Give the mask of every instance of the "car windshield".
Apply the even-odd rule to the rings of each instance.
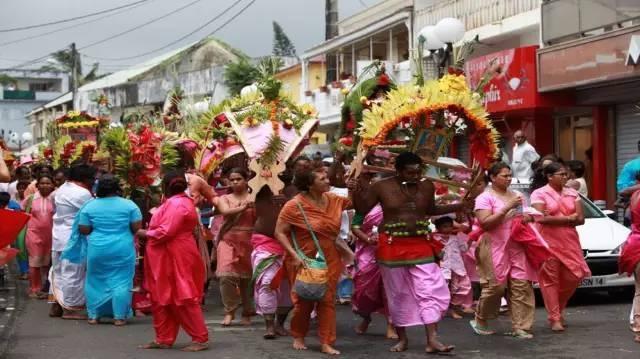
[[[604,213],[591,201],[587,198],[586,198],[581,195],[582,202],[583,206],[583,210],[585,219],[594,218],[601,218],[606,217]],[[529,184],[513,183],[511,186],[511,188],[520,192],[523,193],[527,201],[529,201],[530,193]]]

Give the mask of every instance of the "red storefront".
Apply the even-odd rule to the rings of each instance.
[[[498,67],[497,73],[487,85],[483,88],[485,95],[484,99],[486,108],[505,141],[505,148],[510,157],[513,143],[513,133],[518,130],[523,130],[529,141],[541,155],[554,152],[554,107],[572,105],[572,98],[563,94],[548,96],[538,93],[536,57],[537,46],[528,46],[501,51],[469,60],[465,63],[465,72],[471,88],[475,88],[485,72],[491,66]]]

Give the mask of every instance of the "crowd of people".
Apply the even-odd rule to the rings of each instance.
[[[209,337],[201,305],[215,278],[225,312],[221,326],[235,325],[236,312],[241,309],[239,325],[250,325],[253,315],[262,315],[265,325],[264,340],[291,335],[295,350],[304,350],[312,316],[316,317],[322,352],[332,355],[341,354],[336,348],[336,303],[348,303],[362,320],[354,331],[365,334],[375,313],[383,315],[388,324],[385,336],[398,342],[389,350],[400,353],[410,347],[406,327],[424,326],[427,354],[451,354],[455,348],[438,337],[438,324],[446,315],[458,320],[468,315],[470,330],[482,336],[496,333],[491,323],[506,307],[511,320],[510,337],[533,339],[535,304],[533,283],[539,283],[551,331],[564,332],[567,325],[563,312],[582,279],[591,275],[583,256],[576,227],[585,222],[579,190],[586,190],[583,164],[565,163],[553,155],[540,158],[519,130],[515,137],[514,166],[496,161],[462,199],[450,204],[438,200],[433,182],[423,179],[424,161],[417,153],[403,152],[394,158],[395,173],[365,171],[356,179],[347,179],[343,155],[336,155],[332,164],[302,156],[291,160],[280,177],[285,184],[283,192],[274,194],[266,186],[253,196],[247,182],[252,176],[245,163],[226,168],[214,185],[188,170],[167,172],[162,179],[163,203],[145,213],[133,201],[124,198],[119,179],[84,163],[56,170],[47,165],[23,162],[13,170],[0,163],[0,207],[28,212],[31,218],[15,244],[25,255],[30,298],[50,300],[50,317],[83,320],[94,326],[111,317],[115,326],[124,326],[135,314],[152,314],[155,338],[140,348],[165,349],[172,348],[181,327],[193,340],[183,351],[207,350]],[[632,233],[621,254],[620,271],[637,277],[632,328],[640,340],[640,190],[631,195]],[[531,198],[510,188],[514,172],[531,177]],[[375,164],[374,154],[366,159]]]

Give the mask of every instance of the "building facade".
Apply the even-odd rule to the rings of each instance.
[[[620,0],[602,2],[591,0],[579,1],[555,0],[542,3],[541,37],[544,47],[537,51],[538,71],[538,90],[543,94],[551,96],[564,92],[574,96],[575,107],[572,113],[555,113],[554,128],[557,152],[565,157],[583,159],[587,162],[591,177],[591,197],[596,200],[604,200],[610,205],[614,202],[616,194],[616,177],[623,165],[628,161],[638,156],[638,142],[640,138],[640,109],[636,108],[640,100],[640,3]]]
[[[37,136],[33,131],[25,117],[31,110],[60,96],[69,90],[69,75],[61,72],[48,72],[33,70],[20,70],[6,69],[0,71],[3,76],[3,82],[0,86],[0,131],[11,150],[18,150],[22,143],[16,143],[16,135],[20,138],[24,132],[32,132],[34,138],[37,142]]]

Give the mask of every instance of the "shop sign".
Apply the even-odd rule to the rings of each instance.
[[[530,109],[540,106],[542,101],[537,91],[536,74],[536,52],[537,46],[529,46],[501,51],[469,60],[465,63],[465,73],[471,88],[476,88],[486,71],[490,71],[492,78],[487,85],[483,87],[485,105],[488,112],[495,113],[515,110]]]

